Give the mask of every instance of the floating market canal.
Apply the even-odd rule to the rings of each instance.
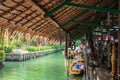
[[[24,62],[5,62],[5,66],[4,68],[0,70],[0,80],[83,80],[79,77],[81,76],[77,77],[78,76],[73,77],[73,76],[69,74],[69,76],[67,76],[66,67],[65,69],[64,61],[65,61],[61,52],[57,53],[56,53],[41,57],[36,59],[32,59]]]

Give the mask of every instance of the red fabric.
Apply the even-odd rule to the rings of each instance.
[[[76,62],[76,64],[81,65],[84,63],[82,62]]]

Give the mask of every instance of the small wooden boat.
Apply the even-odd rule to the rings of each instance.
[[[74,75],[82,74],[84,70],[84,62],[82,61],[78,61],[76,62],[75,62],[71,65],[70,70],[71,74],[76,74]],[[77,69],[75,68],[78,67]]]

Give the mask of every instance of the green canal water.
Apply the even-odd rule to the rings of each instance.
[[[62,55],[62,53],[54,53],[56,54],[52,54],[45,56],[35,59],[33,59],[23,62],[5,62],[5,66],[4,68],[0,70],[0,80],[81,80],[83,80],[79,78],[79,79],[76,78],[76,79],[71,76],[69,77],[71,78],[68,78],[65,67],[64,63],[64,59]]]

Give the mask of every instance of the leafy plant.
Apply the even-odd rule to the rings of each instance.
[[[5,58],[5,55],[4,50],[0,50],[0,58],[3,59]]]
[[[11,46],[9,46],[5,48],[5,52],[8,53],[14,52],[13,51],[13,47]]]
[[[21,48],[22,47],[22,43],[19,41],[17,41],[16,46],[17,48]]]
[[[33,46],[28,46],[26,49],[31,52],[34,52],[38,50],[38,48]]]
[[[1,44],[0,46],[0,50],[3,50],[3,48]]]

